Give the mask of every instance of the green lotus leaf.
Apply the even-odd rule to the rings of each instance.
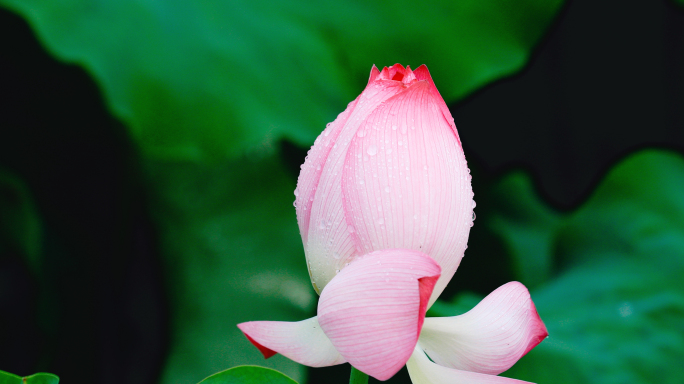
[[[234,366],[248,364],[264,365],[281,371],[299,381],[304,377],[304,367],[280,355],[264,360],[261,354],[236,327],[237,323],[258,320],[298,321],[312,316],[317,298],[309,279],[293,205],[294,181],[284,169],[277,156],[256,156],[212,165],[150,161],[146,164],[151,193],[153,217],[158,224],[172,310],[170,351],[162,377],[162,383],[193,383],[212,373]]]
[[[284,137],[307,147],[329,122],[359,93],[366,81],[373,63],[381,67],[399,62],[415,67],[427,63],[446,101],[453,101],[496,79],[521,69],[561,6],[562,0],[521,0],[516,2],[492,0],[432,1],[419,4],[406,1],[392,4],[358,1],[332,1],[316,5],[303,1],[236,1],[182,0],[167,2],[140,0],[0,0],[0,4],[25,17],[49,51],[62,60],[83,65],[99,83],[105,98],[114,114],[124,121],[143,150],[156,158],[204,160],[238,156],[248,149],[267,148]]]
[[[296,382],[282,373],[272,369],[258,366],[239,366],[220,372],[208,377],[200,382],[202,384],[296,384]]]
[[[59,379],[56,375],[48,373],[38,373],[28,376],[22,378],[22,377],[0,370],[0,384],[59,384]]]

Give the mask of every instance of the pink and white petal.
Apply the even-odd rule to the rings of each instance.
[[[305,162],[301,165],[301,169],[295,191],[295,205],[298,222],[303,241],[306,245],[308,234],[308,230],[310,223],[311,208],[323,168],[327,160],[330,151],[333,147],[341,131],[358,102],[358,98],[347,105],[347,108],[331,123],[327,125],[324,131],[318,136],[313,145],[308,152]]]
[[[238,326],[248,339],[253,344],[261,351],[266,359],[279,353],[301,364],[313,367],[331,366],[347,362],[334,347],[319,325],[317,316],[309,319],[297,322],[261,321],[255,321],[238,324]]]
[[[504,377],[466,371],[445,367],[431,362],[422,350],[417,346],[406,365],[413,384],[511,384],[516,384],[531,383]]]
[[[544,324],[540,318],[525,286],[518,282],[510,282],[495,290],[470,311],[460,316],[439,318],[426,318],[419,341],[420,346],[436,364],[457,369],[496,375],[508,369],[530,350],[547,337],[548,333]]]
[[[426,65],[420,65],[416,70],[412,72],[416,79],[421,80],[427,81],[430,86],[430,91],[437,103],[445,119],[452,129],[455,136],[460,147],[462,147],[458,133],[455,124],[454,120],[447,105],[436,87],[434,83]]]
[[[431,92],[430,84],[425,81],[414,81],[401,93],[387,100],[370,114],[359,128],[357,135],[352,138],[343,169],[342,187],[345,215],[361,254],[380,249],[399,248],[419,250],[431,256],[442,267],[442,275],[431,297],[430,304],[434,302],[454,274],[463,256],[472,222],[473,203],[469,172],[465,158],[457,138],[440,111],[439,104]]]
[[[341,182],[346,153],[353,138],[366,132],[357,132],[368,116],[379,105],[389,98],[405,90],[401,81],[379,80],[381,76],[372,71],[371,78],[375,77],[352,105],[337,120],[319,137],[302,169],[298,183],[297,209],[307,262],[314,289],[319,293],[334,276],[336,270],[341,270],[357,256],[361,255],[348,227],[342,203],[342,189]]]
[[[435,283],[440,276],[440,267],[428,256],[418,251],[398,249],[390,249],[373,252],[358,258],[336,276],[325,288],[321,294],[318,307],[318,319],[323,330],[339,353],[354,367],[380,380],[388,380],[407,362],[416,344],[427,308],[427,303]]]

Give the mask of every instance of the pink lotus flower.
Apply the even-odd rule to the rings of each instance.
[[[463,256],[473,218],[473,197],[469,172],[453,119],[424,65],[412,70],[398,64],[380,71],[373,66],[367,87],[316,140],[307,157],[298,180],[295,205],[310,275],[315,290],[319,293],[318,316],[298,322],[255,321],[237,325],[266,358],[278,353],[302,364],[314,367],[328,366],[348,362],[361,371],[381,380],[390,379],[405,363],[414,383],[506,383],[519,381],[495,376],[506,370],[548,335],[525,286],[516,282],[508,283],[494,291],[467,314],[446,318],[425,318],[425,314],[453,276]]]

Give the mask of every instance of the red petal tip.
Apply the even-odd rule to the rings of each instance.
[[[533,302],[530,299],[530,316],[532,320],[536,325],[534,335],[530,337],[530,339],[523,356],[539,344],[546,338],[549,336],[548,331],[544,323],[539,315]]]
[[[380,74],[380,72],[377,67],[373,64],[370,74],[368,84],[369,84],[375,80]]]
[[[268,359],[278,353],[262,345],[256,341],[251,337],[242,329],[241,325],[245,324],[246,323],[242,323],[237,325],[246,337],[263,355],[265,359]]]

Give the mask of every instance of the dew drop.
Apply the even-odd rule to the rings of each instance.
[[[397,128],[396,124],[395,126],[394,124],[392,127],[392,130],[396,130]]]
[[[370,145],[367,149],[367,153],[371,156],[373,156],[377,154],[377,147],[374,145]]]
[[[380,225],[384,224],[384,218],[379,218],[377,221],[378,224]]]
[[[340,259],[341,255],[341,254],[337,252],[333,252],[333,258],[336,259]],[[339,273],[339,270],[338,271]]]
[[[366,135],[366,131],[362,129],[358,131],[357,132],[357,136],[360,137],[364,137]]]
[[[387,185],[384,189],[386,193],[389,193],[390,191],[390,187],[388,186]]]
[[[403,145],[403,142],[402,141],[398,141],[398,145],[401,146]]]

